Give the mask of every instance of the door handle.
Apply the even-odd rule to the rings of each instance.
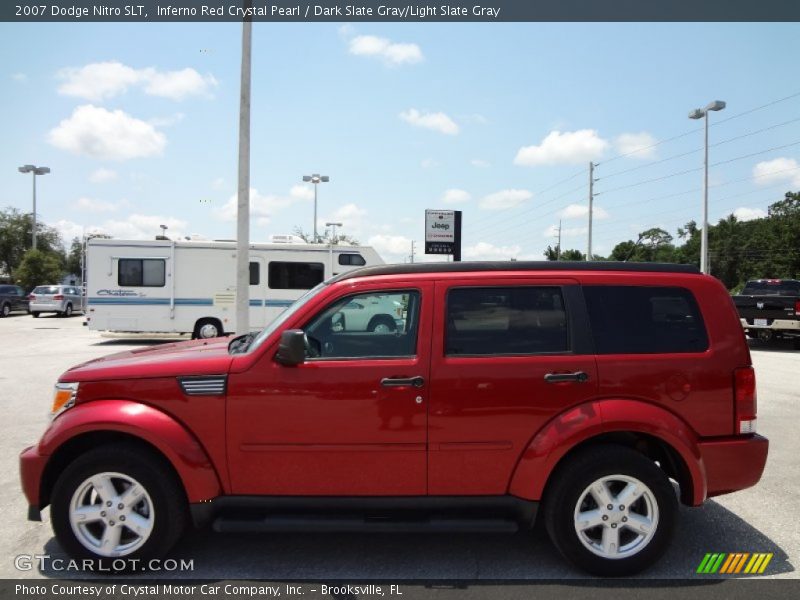
[[[424,384],[424,378],[420,376],[414,376],[416,377],[404,378],[385,378],[381,379],[381,385],[385,387],[399,387],[412,386],[420,389]]]
[[[571,373],[548,373],[543,376],[546,383],[574,382],[582,383],[588,381],[589,377],[588,374],[582,371]]]

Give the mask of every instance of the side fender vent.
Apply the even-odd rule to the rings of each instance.
[[[213,376],[183,377],[178,378],[179,385],[184,393],[191,396],[216,396],[225,395],[226,391],[227,376],[223,375],[219,376]]]

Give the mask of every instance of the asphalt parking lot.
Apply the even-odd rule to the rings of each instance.
[[[338,534],[225,535],[204,531],[190,533],[178,546],[173,556],[194,559],[194,572],[174,573],[170,577],[229,579],[291,579],[472,580],[528,580],[581,578],[585,577],[561,559],[540,528],[532,534],[500,535],[430,535]],[[770,454],[763,480],[754,488],[715,499],[696,509],[682,508],[674,543],[662,561],[640,577],[655,580],[691,577],[706,552],[771,552],[775,554],[763,578],[797,578],[800,561],[800,460],[800,436],[797,428],[800,421],[800,351],[792,351],[790,345],[764,347],[754,342],[751,350],[757,373],[759,404],[759,431],[771,440]],[[47,423],[53,383],[68,366],[110,353],[154,343],[154,339],[114,338],[85,329],[81,315],[68,319],[44,316],[36,320],[25,314],[0,319],[0,399],[3,423],[0,444],[0,506],[5,517],[0,521],[0,578],[43,578],[64,576],[47,569],[17,570],[14,558],[20,555],[49,554],[53,557],[65,557],[51,533],[46,510],[43,523],[28,522],[18,479],[18,453],[36,441]]]

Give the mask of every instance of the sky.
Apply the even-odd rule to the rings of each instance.
[[[272,235],[313,230],[313,188],[301,178],[316,172],[331,179],[318,187],[318,223],[342,222],[341,231],[375,247],[387,263],[408,261],[415,240],[418,260],[423,260],[425,208],[463,210],[463,259],[542,259],[561,221],[563,248],[587,249],[589,162],[595,162],[593,252],[602,255],[649,227],[662,227],[672,234],[689,220],[702,221],[703,122],[688,119],[689,111],[718,99],[728,103],[724,111],[710,113],[709,215],[712,223],[732,213],[745,220],[760,217],[789,190],[800,190],[800,83],[796,82],[798,24],[404,23],[256,23],[253,27],[251,186],[251,242],[268,242]],[[124,239],[152,239],[166,224],[168,237],[235,238],[241,24],[1,23],[0,30],[0,206],[31,212],[31,176],[16,172],[19,165],[49,166],[53,172],[37,179],[39,219],[61,231],[65,241],[98,231]]]

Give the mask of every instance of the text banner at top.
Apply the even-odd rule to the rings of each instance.
[[[356,0],[303,2],[295,0],[221,0],[206,2],[195,0],[54,0],[35,2],[27,0],[3,0],[0,4],[0,21],[9,22],[235,22],[246,18],[258,22],[349,22],[372,21],[395,22],[588,22],[697,22],[800,21],[800,0],[463,0],[426,1]]]

